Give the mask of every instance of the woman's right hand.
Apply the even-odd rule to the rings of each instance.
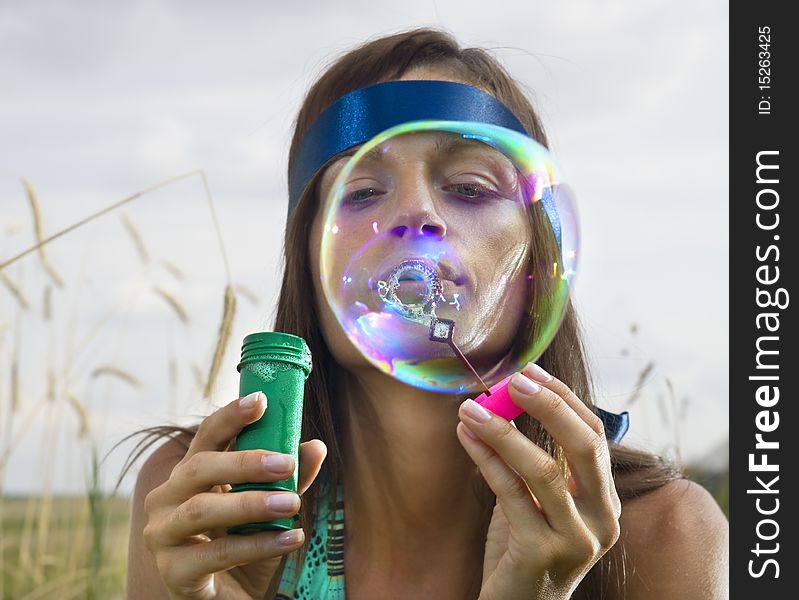
[[[146,546],[153,554],[160,574],[173,599],[240,599],[263,598],[284,555],[299,548],[304,541],[302,529],[260,532],[252,535],[227,535],[226,527],[245,523],[291,517],[300,510],[300,497],[315,479],[328,451],[321,440],[311,440],[300,445],[299,494],[257,491],[228,492],[232,483],[281,481],[288,478],[294,470],[292,456],[262,450],[226,451],[233,439],[244,426],[257,420],[263,415],[267,400],[260,392],[229,403],[203,420],[185,456],[175,467],[167,480],[147,494],[144,504],[146,523],[143,533]]]

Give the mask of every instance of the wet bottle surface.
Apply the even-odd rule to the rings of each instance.
[[[275,482],[257,482],[233,484],[231,493],[249,490],[297,492],[299,467],[299,448],[301,433],[305,380],[312,370],[312,357],[307,345],[302,338],[289,334],[277,332],[257,332],[246,336],[243,341],[241,359],[237,367],[240,374],[239,397],[261,390],[267,397],[267,408],[260,419],[244,428],[237,437],[235,450],[263,449],[290,455],[295,458],[295,472],[287,479]],[[227,533],[238,534],[248,534],[266,530],[286,530],[294,528],[295,517],[240,525],[229,528]]]

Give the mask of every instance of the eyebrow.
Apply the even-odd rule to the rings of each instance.
[[[455,154],[461,151],[471,149],[486,145],[483,143],[472,139],[460,137],[453,137],[449,135],[439,135],[436,140],[433,149],[436,154],[447,155]],[[360,159],[366,162],[381,162],[384,154],[387,148],[384,146],[376,146],[364,154]],[[349,157],[355,154],[362,146],[356,146],[339,155],[339,158]]]

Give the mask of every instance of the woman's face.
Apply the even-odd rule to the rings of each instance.
[[[336,222],[342,233],[325,249],[331,273],[347,273],[356,265],[359,272],[369,272],[377,280],[386,281],[393,269],[405,261],[434,256],[444,300],[436,307],[436,317],[456,321],[454,341],[477,369],[489,369],[507,353],[525,317],[529,284],[527,277],[530,231],[517,169],[505,156],[481,142],[450,133],[430,131],[394,137],[367,153],[348,174],[337,197]],[[347,338],[325,298],[320,279],[320,257],[325,217],[324,204],[334,182],[355,149],[333,161],[322,175],[318,189],[320,207],[314,221],[309,242],[309,253],[323,335],[336,360],[345,367],[358,368],[369,364]],[[437,351],[442,357],[454,355],[447,345],[430,342],[425,336],[410,337],[386,341],[408,353],[407,359]],[[381,311],[381,300],[373,289],[357,289],[358,281],[351,292],[364,310]],[[411,296],[423,283],[408,281],[400,289]]]

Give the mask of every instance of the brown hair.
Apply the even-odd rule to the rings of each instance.
[[[325,70],[308,91],[296,120],[289,154],[288,169],[293,167],[299,142],[310,126],[325,108],[346,93],[364,86],[397,79],[413,68],[428,67],[447,73],[448,78],[474,85],[493,95],[507,106],[536,140],[546,146],[547,138],[539,118],[520,86],[488,52],[481,48],[461,48],[449,32],[428,28],[418,28],[371,40],[337,58]],[[342,456],[340,445],[341,419],[346,410],[346,398],[336,392],[349,385],[323,339],[310,269],[308,238],[318,207],[318,174],[300,199],[288,224],[284,242],[284,272],[273,329],[304,337],[314,357],[314,368],[307,381],[302,429],[303,441],[319,438],[327,445],[328,455],[323,465],[323,474],[334,490],[341,478]],[[589,406],[593,406],[593,394],[577,316],[569,303],[563,321],[551,344],[537,362],[564,382]],[[656,455],[610,444],[611,463],[617,489],[622,502],[655,489],[681,476],[677,469]],[[623,546],[620,540],[613,551],[606,554],[592,569],[579,586],[575,597],[602,598],[612,578],[622,588],[625,570]],[[555,457],[559,455],[559,448],[539,423],[524,413],[515,421],[520,431]],[[163,426],[145,430],[149,435],[136,446],[122,473],[158,439],[165,436],[192,435],[196,428],[185,429]],[[304,494],[301,524],[309,541],[313,538],[314,519],[321,501],[320,486],[314,485]],[[488,489],[485,499],[484,528],[488,526],[495,499]],[[306,543],[295,558],[301,566],[308,547]],[[473,596],[478,597],[480,583],[478,570]]]

